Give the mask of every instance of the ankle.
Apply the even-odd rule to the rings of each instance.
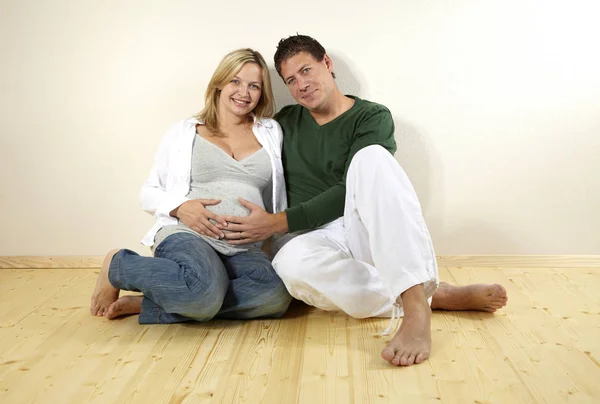
[[[421,318],[425,315],[431,315],[431,308],[426,300],[424,303],[419,302],[419,303],[410,304],[403,307],[404,318],[418,317]]]
[[[404,319],[418,318],[421,319],[425,316],[430,316],[431,312],[431,308],[426,298],[425,299],[424,295],[422,299],[403,299],[402,304],[404,315]]]
[[[420,307],[424,305],[428,305],[427,299],[425,295],[423,284],[419,284],[412,287],[403,292],[397,299],[396,301],[402,304],[405,309],[408,307],[415,306]]]

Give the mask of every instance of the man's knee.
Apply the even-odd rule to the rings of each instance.
[[[351,164],[355,163],[359,163],[364,160],[369,162],[370,165],[375,161],[387,161],[391,160],[395,161],[395,159],[391,153],[386,149],[380,145],[370,145],[361,149],[354,155],[352,159]]]
[[[380,145],[370,145],[359,150],[352,158],[348,171],[348,178],[371,178],[374,179],[381,178],[380,172],[384,172],[388,173],[401,169],[399,164],[391,153]]]

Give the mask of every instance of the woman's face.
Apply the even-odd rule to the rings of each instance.
[[[243,116],[252,112],[260,100],[262,92],[262,71],[259,65],[255,63],[245,63],[233,78],[221,90],[219,102],[220,113],[228,112],[237,116]]]

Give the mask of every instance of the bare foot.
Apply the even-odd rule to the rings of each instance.
[[[95,289],[92,296],[90,310],[91,314],[95,316],[103,316],[110,305],[118,299],[120,290],[114,287],[110,282],[108,277],[109,267],[111,261],[113,257],[119,250],[117,249],[111,251],[105,256],[102,267],[97,279]]]
[[[431,349],[431,310],[425,298],[423,298],[424,301],[411,306],[410,310],[405,306],[405,315],[402,321],[400,328],[396,334],[381,353],[382,358],[396,366],[409,366],[415,364],[419,364],[429,357]]]
[[[143,296],[123,296],[111,304],[105,312],[104,316],[109,319],[113,319],[117,317],[128,315],[138,314],[141,312],[142,306]]]
[[[494,312],[507,304],[508,299],[506,289],[502,286],[498,284],[475,284],[464,286],[456,286],[441,282],[439,287],[432,299],[431,308],[445,310],[472,310],[490,312]]]

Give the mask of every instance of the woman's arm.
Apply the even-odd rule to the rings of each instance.
[[[198,233],[217,238],[224,238],[224,234],[210,220],[223,224],[227,224],[221,217],[207,210],[205,206],[218,204],[221,200],[209,199],[203,199],[191,200],[180,193],[167,190],[167,179],[170,172],[176,169],[170,160],[171,148],[174,147],[184,127],[182,123],[172,127],[165,135],[156,154],[154,164],[148,178],[142,187],[140,194],[140,199],[143,210],[157,217],[174,217]]]
[[[166,185],[169,170],[174,168],[170,166],[169,155],[172,147],[173,147],[177,137],[177,131],[181,129],[181,124],[177,124],[170,128],[162,139],[155,157],[154,163],[149,176],[143,185],[140,194],[140,200],[143,210],[157,217],[169,217],[172,211],[188,200],[185,196],[179,195],[167,191]]]

